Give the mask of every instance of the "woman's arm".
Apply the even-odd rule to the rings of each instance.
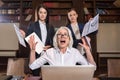
[[[86,53],[87,59],[89,63],[95,65],[96,67],[96,64],[92,55],[90,48],[87,43],[85,39],[85,37],[83,37],[82,40],[83,44],[79,43],[80,45],[84,47]]]
[[[35,42],[34,37],[35,36],[30,36],[30,40],[29,38],[28,42],[30,46],[30,60],[29,64],[32,64],[35,60],[36,59],[35,56],[35,49],[37,42]]]
[[[47,57],[45,52],[43,55],[36,59],[36,54],[35,56],[36,52],[35,54],[35,49],[37,42],[35,42],[34,37],[33,35],[29,37],[31,38],[28,40],[28,42],[30,46],[30,57],[29,66],[32,70],[36,69],[40,67],[47,62]]]

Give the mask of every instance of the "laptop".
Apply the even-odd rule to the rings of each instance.
[[[92,80],[94,74],[95,68],[96,70],[95,66],[91,65],[81,65],[77,66],[79,65],[73,66],[57,66],[45,65],[41,67],[41,70],[42,80]]]

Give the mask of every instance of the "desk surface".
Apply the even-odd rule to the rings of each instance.
[[[28,77],[23,80],[43,80],[39,77]]]
[[[43,80],[39,77],[35,77],[31,76],[32,77],[26,77],[22,80]],[[12,76],[0,76],[0,80],[8,80],[12,78]],[[93,78],[93,80],[100,80],[97,78]]]
[[[43,80],[39,77],[29,77],[25,79],[23,80]],[[93,78],[93,80],[100,80],[97,78]]]

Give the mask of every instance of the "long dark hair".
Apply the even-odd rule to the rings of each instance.
[[[36,9],[37,11],[37,20],[39,20],[39,19],[38,15],[39,17],[38,12],[40,8],[44,8],[47,12],[46,21],[45,19],[46,23],[49,23],[49,13],[48,9],[45,5],[41,4],[39,6],[38,5]]]

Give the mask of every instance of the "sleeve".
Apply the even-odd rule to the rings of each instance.
[[[84,28],[84,24],[82,23],[79,24],[80,32],[82,34]]]
[[[45,52],[41,57],[37,58],[33,63],[29,65],[30,69],[34,70],[35,69],[39,68],[47,62],[47,58],[46,60],[47,56]]]
[[[28,27],[26,34],[26,36],[30,35],[33,31],[34,33],[34,23],[30,23],[30,25]]]
[[[77,50],[76,51],[76,59],[77,61],[76,62],[82,65],[89,65],[89,64],[86,58]]]

